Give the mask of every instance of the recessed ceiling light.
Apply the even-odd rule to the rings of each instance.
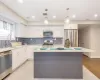
[[[36,16],[32,16],[33,20],[35,17]]]
[[[76,18],[76,15],[71,16],[74,18]]]
[[[98,17],[98,14],[95,14],[94,16],[95,18]]]
[[[56,17],[57,16],[53,16],[54,20]]]
[[[23,0],[18,0],[19,3],[23,3]]]

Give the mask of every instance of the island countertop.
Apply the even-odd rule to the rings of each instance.
[[[43,49],[42,48],[36,48],[34,49],[34,52],[94,52],[94,50],[88,49],[87,48],[82,48],[82,47],[70,47],[70,48],[65,48],[64,50],[59,50],[57,48],[46,48],[46,49],[45,48]],[[64,47],[63,48],[64,48]],[[45,50],[44,50],[45,49]]]

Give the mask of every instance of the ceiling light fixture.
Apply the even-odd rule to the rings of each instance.
[[[48,9],[45,9],[45,15],[43,12],[43,15],[45,19],[44,20],[44,24],[47,25],[49,24],[48,17]]]
[[[70,21],[70,19],[68,18],[66,18],[65,23],[69,23]]]
[[[71,16],[74,18],[76,18],[76,15]]]
[[[98,14],[95,14],[94,17],[97,18],[98,16]]]
[[[54,20],[56,17],[57,16],[53,16]]]
[[[35,17],[36,16],[32,16],[33,20]]]
[[[67,10],[67,16],[65,20],[65,23],[69,24],[70,22],[69,15],[68,17],[69,13],[68,15],[69,8],[65,9]]]
[[[23,0],[18,0],[19,3],[23,3]]]
[[[44,22],[44,24],[48,25],[48,23],[49,23],[47,19],[45,19]]]

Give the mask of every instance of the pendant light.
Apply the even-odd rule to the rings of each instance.
[[[49,23],[48,18],[48,12],[47,14],[48,9],[45,9],[45,13],[43,13],[44,18],[45,16],[44,23],[46,25],[50,24]]]
[[[69,24],[70,22],[69,14],[68,11],[69,13],[69,8],[65,9],[67,10],[67,16],[65,20],[65,23]]]
[[[45,17],[44,24],[48,25],[49,24],[48,19],[49,18]]]
[[[65,21],[65,23],[70,23],[70,20],[68,16]]]

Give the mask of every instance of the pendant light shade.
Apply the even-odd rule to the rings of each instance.
[[[44,24],[48,25],[49,24],[48,20],[45,19],[44,22]]]
[[[70,23],[70,19],[67,18],[65,21],[65,23]]]
[[[69,24],[70,23],[69,12],[69,8],[66,9],[67,13],[67,16],[65,20],[65,23]]]

